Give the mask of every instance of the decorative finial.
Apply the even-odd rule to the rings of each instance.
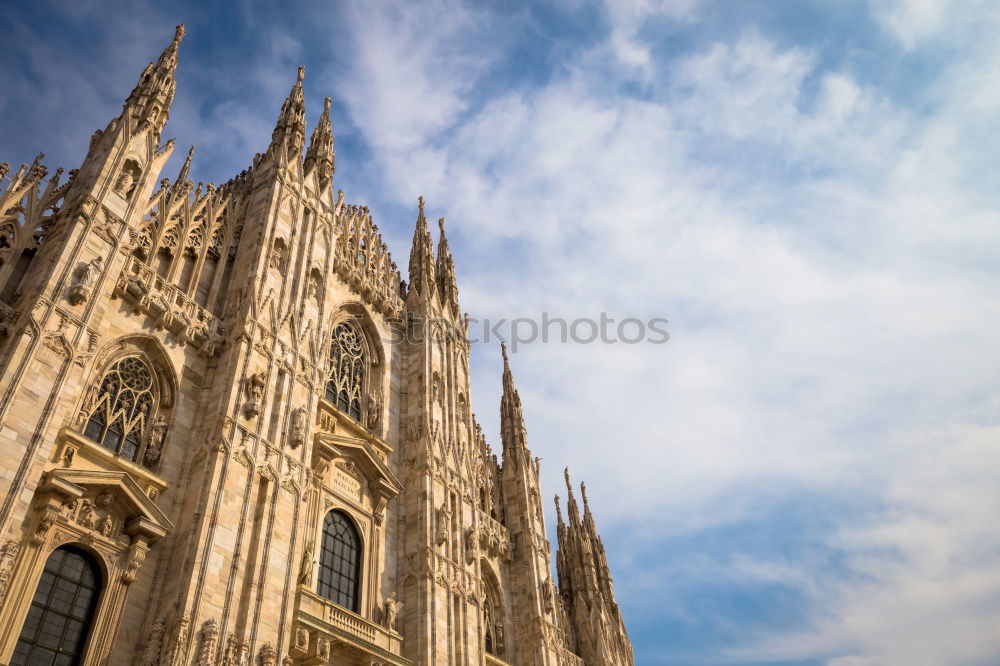
[[[560,499],[558,493],[554,496],[555,506],[558,520],[559,524],[563,522],[560,503]]]
[[[186,33],[186,30],[184,24],[180,24],[176,26],[175,31],[174,41],[180,42]]]
[[[329,112],[329,111],[331,107],[331,99],[329,96],[325,97],[324,106],[324,112]]]
[[[420,215],[423,216],[424,212],[424,198],[422,195],[418,197],[418,206]]]
[[[304,66],[299,66],[298,69],[297,80],[300,84],[303,81],[304,77],[305,70]]]
[[[588,500],[586,490],[586,486],[585,482],[581,482],[580,487],[581,485],[581,490],[583,502],[586,509],[589,510]]]
[[[505,341],[501,341],[501,348],[502,356],[505,366],[508,362],[508,359],[506,343]]]
[[[445,230],[445,218],[441,217],[438,221],[439,227],[440,232],[443,234]]]
[[[572,486],[568,469],[568,465],[564,470],[564,474],[565,480],[570,496],[572,496]]]

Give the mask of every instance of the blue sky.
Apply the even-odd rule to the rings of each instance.
[[[41,1],[2,10],[0,159],[19,165],[43,149],[49,167],[78,165],[92,132],[116,113],[142,68],[169,40],[176,22],[187,24],[168,136],[178,138],[171,174],[191,143],[198,146],[192,177],[222,183],[265,148],[281,101],[303,63],[310,128],[331,95],[337,148],[335,187],[372,208],[398,263],[405,265],[418,194],[427,197],[429,215],[447,217],[463,307],[475,316],[668,317],[668,345],[537,344],[520,346],[512,361],[525,406],[531,448],[543,458],[543,486],[554,495],[565,463],[588,485],[640,664],[789,664],[839,666],[994,665],[1000,661],[1000,354],[996,353],[1000,320],[1000,5],[970,0],[798,1],[621,0],[617,2],[213,3],[54,3]],[[496,443],[500,364],[495,344],[474,348],[474,407]]]

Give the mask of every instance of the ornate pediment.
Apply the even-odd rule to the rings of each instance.
[[[150,543],[154,543],[171,531],[173,526],[167,517],[145,493],[128,473],[123,471],[81,470],[59,468],[49,471],[43,476],[39,491],[58,501],[72,501],[89,494],[110,495],[117,507],[123,512],[125,520],[124,533],[141,536]]]
[[[401,492],[402,485],[373,446],[365,439],[319,431],[315,436],[313,451],[313,468],[320,469],[341,461],[349,463],[365,481],[372,495],[376,520],[380,520],[387,502]]]

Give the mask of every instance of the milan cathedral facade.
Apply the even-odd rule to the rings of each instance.
[[[539,484],[539,462],[528,449],[521,404],[504,350],[501,459],[492,453],[470,408],[468,319],[459,308],[455,269],[442,221],[436,249],[420,202],[405,283],[367,209],[334,194],[334,143],[328,103],[307,142],[301,70],[281,108],[270,143],[245,171],[220,186],[189,181],[193,147],[175,179],[161,177],[175,141],[160,141],[170,111],[183,28],[141,75],[118,116],[94,133],[80,168],[50,175],[40,159],[15,171],[0,164],[0,663],[14,665],[474,665],[633,665],[632,650],[614,594],[606,557],[584,490],[582,515],[570,485],[565,522],[560,509],[555,583]]]

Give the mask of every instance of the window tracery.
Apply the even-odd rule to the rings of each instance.
[[[319,568],[318,593],[323,597],[354,612],[358,612],[358,594],[360,578],[361,556],[361,542],[359,534],[350,520],[341,511],[333,510],[328,513],[324,521]]]
[[[354,419],[360,421],[365,369],[365,351],[360,334],[354,326],[347,321],[335,326],[330,349],[330,378],[327,385],[327,398]]]
[[[494,585],[489,581],[483,578],[482,587],[484,591],[482,608],[483,618],[485,650],[491,655],[504,656],[504,637],[503,608],[501,604]]]
[[[145,360],[132,354],[113,363],[104,374],[92,404],[89,409],[84,435],[102,446],[131,461],[138,461],[144,432],[150,423],[155,404],[155,380],[153,370]],[[159,456],[164,437],[165,424],[161,423],[162,427],[157,431],[156,453],[152,460],[145,460],[149,464],[154,463]]]

